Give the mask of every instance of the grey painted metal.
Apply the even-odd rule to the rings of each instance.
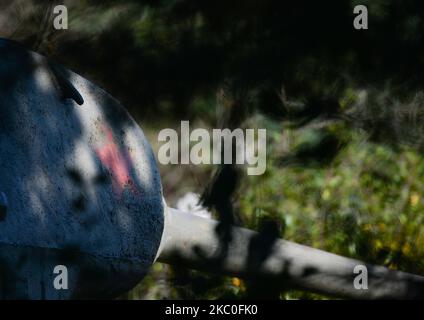
[[[160,179],[153,152],[141,129],[122,106],[106,92],[85,79],[35,53],[27,51],[18,44],[0,39],[0,298],[54,299],[115,297],[136,285],[145,274],[155,259],[162,235],[164,220],[164,208]],[[52,272],[57,264],[68,267],[69,290],[56,290],[52,284],[56,275]]]
[[[232,275],[244,278],[254,278],[258,280],[270,281],[283,287],[304,289],[333,296],[358,299],[405,299],[424,298],[424,277],[391,270],[381,266],[370,265],[360,261],[348,258],[280,239],[268,244],[270,249],[268,254],[262,255],[259,251],[267,252],[267,245],[253,249],[251,244],[259,238],[258,233],[247,229],[235,227],[231,229],[232,239],[224,255],[221,256],[223,246],[216,231],[219,222],[168,208],[160,255],[158,260],[166,263],[183,265],[189,268]],[[356,265],[366,265],[368,272],[368,290],[356,290],[354,286],[354,278],[358,275],[353,272]]]

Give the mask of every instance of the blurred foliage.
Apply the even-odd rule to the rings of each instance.
[[[64,1],[70,12],[70,30],[56,31],[49,27],[49,13],[55,1],[3,1],[0,5],[0,36],[15,39],[59,61],[99,84],[121,101],[141,123],[156,151],[158,130],[166,126],[178,128],[180,121],[189,119],[198,127],[259,127],[268,129],[268,160],[266,173],[262,176],[240,175],[237,188],[231,197],[236,223],[258,230],[264,221],[276,221],[282,237],[339,254],[406,271],[423,274],[424,237],[423,233],[424,185],[423,135],[424,19],[424,2],[411,0],[315,1],[238,0],[234,1],[163,0],[159,1]],[[157,264],[146,278],[124,298],[138,299],[173,298],[324,298],[313,294],[273,288],[271,284],[259,284],[239,279],[206,274]],[[170,204],[187,191],[202,192],[208,182],[212,183],[216,168],[187,166],[161,166],[165,194]],[[369,31],[356,31],[352,26],[354,4],[367,4],[369,12]]]

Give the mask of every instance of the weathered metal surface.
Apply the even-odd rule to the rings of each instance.
[[[119,103],[104,91],[85,79],[12,42],[0,39],[0,298],[56,299],[113,297],[133,287],[144,275],[155,259],[162,235],[164,220],[160,178],[151,148],[139,127]],[[52,272],[57,264],[68,267],[69,290],[56,290],[52,284],[56,275]]]

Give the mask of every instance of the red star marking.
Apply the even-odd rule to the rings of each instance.
[[[108,169],[112,176],[112,188],[115,195],[120,199],[127,186],[128,186],[133,194],[137,196],[139,193],[131,176],[132,162],[130,156],[126,151],[122,152],[114,140],[112,132],[108,127],[104,126],[102,131],[105,133],[106,141],[102,147],[96,149],[96,153],[104,167]]]

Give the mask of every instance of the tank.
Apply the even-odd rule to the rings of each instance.
[[[27,50],[17,43],[0,39],[0,299],[72,299],[113,298],[131,289],[141,280],[155,260],[164,228],[164,205],[159,173],[152,150],[139,126],[118,101],[93,83],[38,54]],[[55,280],[60,274],[54,269],[66,267],[68,282],[66,288],[55,286]]]

